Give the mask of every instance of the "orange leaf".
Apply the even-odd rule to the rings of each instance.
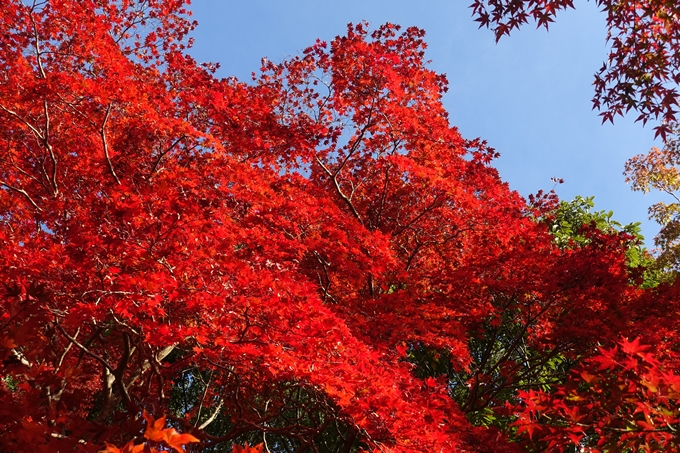
[[[263,444],[261,443],[257,445],[252,447],[247,443],[246,443],[244,447],[234,444],[233,447],[232,453],[261,453],[263,449]]]
[[[181,453],[184,451],[183,446],[190,443],[196,443],[201,441],[190,434],[180,434],[172,428],[168,429],[164,430],[165,436],[164,441],[168,446],[172,448],[179,453]]]

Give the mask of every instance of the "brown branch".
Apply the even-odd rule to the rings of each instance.
[[[393,237],[399,235],[408,229],[412,227],[414,223],[415,223],[420,219],[426,214],[434,209],[443,206],[443,200],[440,200],[438,196],[435,196],[435,200],[420,213],[416,216],[404,226],[392,234]]]
[[[36,183],[39,184],[49,193],[49,188],[45,185],[44,181],[42,181],[21,168],[15,161],[13,157],[12,152],[8,150],[7,154],[9,158],[9,161],[12,166],[22,174]],[[23,145],[26,146],[26,144]]]
[[[51,183],[53,190],[53,194],[56,196],[59,192],[57,181],[57,160],[53,148],[49,142],[50,120],[47,101],[44,99],[43,104],[45,120],[45,127],[43,143],[49,154],[52,162],[52,170]]]
[[[105,360],[100,356],[92,352],[86,347],[80,343],[74,338],[68,334],[65,330],[56,320],[53,324],[67,339],[77,347],[85,354],[89,356],[102,364],[109,372],[115,376],[115,371],[113,367]]]
[[[331,285],[331,281],[327,271],[327,267],[331,263],[324,261],[316,250],[313,253],[317,259],[317,261],[321,264],[325,279],[325,284],[322,280],[320,274],[319,277],[320,283],[322,288],[324,292],[322,301],[325,302],[327,298],[329,298],[337,303],[334,298],[330,295],[329,290]]]
[[[116,173],[110,158],[109,154],[109,150],[108,143],[106,137],[106,131],[105,131],[108,119],[109,118],[112,106],[112,103],[109,103],[107,107],[103,122],[99,131],[102,142],[105,157],[110,171],[117,184],[122,184]]]
[[[356,429],[350,426],[348,429],[347,436],[343,444],[341,452],[344,453],[350,453],[356,439],[357,435],[358,434]]]
[[[319,164],[324,171],[331,179],[334,184],[336,191],[341,198],[347,205],[360,223],[363,227],[363,221],[359,213],[353,204],[350,198],[348,198],[342,190],[337,179],[337,173],[335,174],[328,169],[318,157],[315,157],[316,162]]]
[[[381,195],[380,206],[377,213],[376,222],[375,228],[379,228],[381,222],[387,195],[389,183],[389,171],[391,167],[388,165],[385,169],[385,178],[384,183],[383,190]]]
[[[45,119],[45,127],[46,129],[44,133],[15,111],[7,108],[0,104],[0,109],[16,119],[30,129],[33,134],[49,153],[53,165],[51,178],[47,175],[43,166],[43,174],[50,183],[52,187],[54,196],[58,194],[58,190],[56,177],[57,173],[57,160],[52,147],[49,141],[49,135],[50,121],[49,112],[47,106],[47,101],[45,100],[43,104]]]
[[[43,79],[46,79],[46,74],[43,66],[41,57],[42,53],[40,49],[40,42],[38,34],[37,27],[33,14],[33,9],[36,5],[35,1],[29,15],[30,20],[33,28],[35,41],[34,42],[34,46],[35,48],[38,67],[40,74]]]
[[[69,342],[69,343],[62,354],[59,360],[55,369],[55,372],[58,372],[66,356],[72,347],[73,346],[73,342]],[[76,339],[80,332],[80,328],[79,327],[73,337]]]
[[[223,401],[221,398],[218,404],[218,405],[212,415],[203,423],[198,427],[199,429],[203,430],[213,422],[219,413],[223,405]]]
[[[339,174],[344,168],[349,160],[356,151],[363,140],[365,134],[371,125],[371,116],[370,113],[368,118],[367,123],[362,129],[359,135],[349,149],[347,155],[343,161],[333,173],[333,178],[339,175]]]
[[[7,108],[0,103],[0,109],[8,114],[18,120],[30,129],[33,134],[42,142],[44,141],[44,136],[37,128],[16,112]]]
[[[212,379],[214,373],[211,369],[211,373],[208,382],[202,382],[205,386],[205,388],[203,394],[201,398],[197,412],[196,419],[194,426],[198,425],[205,400],[206,397],[209,389],[210,382]],[[198,429],[202,429],[205,427],[203,426],[202,426]],[[203,381],[202,377],[201,376],[201,381]]]
[[[42,212],[42,210],[25,190],[18,188],[8,184],[4,181],[0,180],[0,185],[23,195],[37,211]]]
[[[50,119],[47,100],[43,99],[43,108],[45,120],[45,129],[42,138],[43,143],[49,154],[52,162],[52,174],[50,182],[52,186],[54,196],[58,195],[59,191],[57,181],[57,160],[53,149],[49,141]],[[29,15],[34,34],[34,44],[36,55],[36,59],[40,75],[42,79],[47,79],[46,73],[42,61],[42,52],[40,48],[40,40],[37,27],[32,9],[35,8],[35,1]]]
[[[159,153],[159,155],[155,162],[151,171],[150,172],[148,177],[149,179],[156,173],[158,165],[159,165],[163,157],[169,153],[181,140],[185,138],[185,136],[182,136],[177,139],[164,151]]]

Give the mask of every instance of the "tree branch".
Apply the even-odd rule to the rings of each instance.
[[[109,118],[112,106],[112,103],[109,103],[107,107],[103,122],[99,131],[102,142],[105,157],[110,171],[117,184],[122,184],[116,173],[110,158],[109,153],[109,149],[105,131],[108,119]]]

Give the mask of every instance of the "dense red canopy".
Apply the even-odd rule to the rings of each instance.
[[[0,272],[5,288],[0,299],[0,434],[2,450],[20,452],[99,451],[106,442],[138,452],[144,447],[223,451],[233,444],[264,443],[268,451],[520,451],[538,441],[553,442],[562,423],[542,429],[529,401],[540,403],[540,389],[565,382],[574,363],[594,374],[617,368],[611,364],[597,368],[597,346],[614,347],[623,335],[655,345],[656,358],[644,356],[638,373],[663,372],[664,385],[674,386],[677,305],[672,286],[643,292],[625,261],[632,236],[585,226],[588,245],[558,248],[545,225],[555,201],[548,197],[530,206],[501,180],[491,163],[496,154],[482,142],[465,140],[449,123],[441,102],[447,80],[425,67],[423,32],[387,24],[370,33],[366,24],[348,27],[348,35],[317,44],[282,64],[266,63],[254,84],[219,79],[188,56],[182,44],[191,28],[180,1],[51,1],[29,6],[19,0],[6,0],[0,7]],[[462,384],[433,373],[421,380],[414,357],[421,352],[445,359]],[[677,430],[677,393],[669,393],[671,412],[648,441],[671,444]],[[576,442],[593,442],[612,433],[583,429]],[[505,422],[480,424],[476,416],[490,411]]]

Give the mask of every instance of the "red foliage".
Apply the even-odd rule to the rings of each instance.
[[[259,444],[255,446],[249,446],[247,442],[244,447],[242,447],[238,445],[233,445],[233,450],[232,448],[233,453],[261,453],[263,449],[263,444]]]
[[[627,235],[587,230],[589,246],[560,250],[536,215],[554,200],[530,208],[488,165],[496,154],[480,141],[465,141],[449,123],[441,102],[446,79],[424,67],[423,31],[388,24],[371,33],[361,23],[328,45],[319,41],[300,56],[280,64],[266,63],[254,85],[218,79],[183,52],[183,38],[191,28],[180,1],[48,1],[32,7],[19,0],[0,3],[0,187],[0,273],[5,287],[0,297],[0,403],[0,444],[5,452],[99,451],[108,442],[108,452],[171,448],[177,450],[273,442],[284,451],[332,443],[334,451],[518,451],[520,444],[508,441],[509,432],[472,425],[470,416],[502,407],[514,390],[549,385],[561,376],[544,374],[553,360],[581,361],[630,330],[650,335],[673,364],[672,287],[650,296],[631,285],[624,254],[631,240]],[[449,398],[463,389],[435,376],[419,380],[408,358],[421,346],[450,359],[452,370],[468,377],[463,400]],[[651,323],[667,326],[650,332]]]
[[[677,427],[680,422],[680,377],[669,370],[665,370],[650,351],[651,347],[640,343],[639,338],[632,341],[624,340],[618,345],[610,349],[602,348],[599,354],[583,362],[574,372],[573,378],[553,393],[530,391],[520,393],[519,417],[514,423],[520,433],[524,433],[552,451],[570,451],[570,447],[582,447],[592,452],[625,451],[677,451],[680,443]]]

